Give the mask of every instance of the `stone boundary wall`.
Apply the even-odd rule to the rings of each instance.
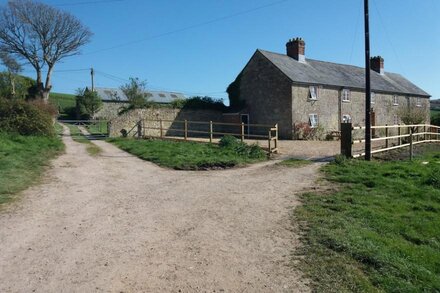
[[[95,118],[98,119],[102,119],[109,120],[118,117],[118,113],[125,107],[129,106],[129,103],[125,102],[109,101],[103,101],[103,103],[101,109],[95,114]]]
[[[156,109],[150,108],[146,109],[138,109],[130,111],[110,120],[109,127],[109,137],[120,137],[122,129],[129,131],[133,129],[140,120],[146,120],[146,127],[160,128],[158,120],[160,119],[173,121],[173,122],[163,122],[163,128],[184,129],[184,123],[179,123],[174,121],[182,121],[186,120],[191,121],[199,121],[206,122],[210,121],[217,122],[222,122],[222,112],[214,110],[192,109],[183,109],[161,108]],[[209,125],[201,124],[190,124],[189,130],[209,131]],[[172,136],[183,136],[183,131],[164,131],[163,135]],[[160,136],[160,130],[145,129],[145,135],[154,136]],[[135,128],[128,136],[132,136],[136,131]],[[190,134],[190,136],[200,136],[202,135]]]

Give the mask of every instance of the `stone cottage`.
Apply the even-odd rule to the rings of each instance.
[[[242,116],[246,115],[250,124],[279,124],[280,137],[290,139],[295,137],[295,125],[307,123],[312,127],[322,126],[328,132],[339,130],[341,122],[348,121],[356,125],[365,125],[365,69],[361,67],[314,60],[305,57],[305,41],[299,37],[288,41],[286,45],[286,54],[274,53],[258,49],[238,76],[234,83],[239,90],[239,99],[245,105],[238,114]],[[399,74],[384,71],[384,59],[380,56],[371,58],[372,118],[372,125],[397,124],[401,122],[399,115],[402,108],[415,108],[426,112],[426,120],[429,121],[429,101],[430,95]]]

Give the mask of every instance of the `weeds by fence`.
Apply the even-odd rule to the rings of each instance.
[[[410,157],[412,158],[414,145],[422,143],[436,142],[440,142],[440,127],[426,124],[417,124],[413,125],[395,125],[373,126],[371,127],[372,135],[372,149],[371,154],[379,153],[401,148],[409,147]],[[351,123],[343,123],[341,126],[341,154],[342,154],[348,157],[360,157],[365,155],[365,150],[361,147],[366,143],[364,138],[366,128],[363,126],[359,126],[353,127]]]
[[[268,145],[266,150],[270,153],[278,152],[278,124],[273,125],[257,124],[234,123],[230,123],[207,121],[171,120],[156,119],[158,120],[146,119],[141,119],[134,127],[128,131],[128,135],[140,138],[152,137],[165,139],[168,138],[186,140],[205,141],[216,144],[218,139],[224,136],[229,135],[239,138],[243,142],[248,139],[253,140],[266,140]]]

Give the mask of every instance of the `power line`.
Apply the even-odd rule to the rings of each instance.
[[[171,31],[136,40],[131,41],[110,47],[96,50],[81,55],[88,55],[119,48],[151,40],[182,32],[196,28],[214,23],[219,22],[239,16],[251,13],[287,2],[292,0],[281,0],[279,1],[271,2],[271,3],[253,8],[217,18],[203,22],[178,29]]]

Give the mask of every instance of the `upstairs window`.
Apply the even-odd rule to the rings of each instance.
[[[393,95],[393,104],[394,106],[398,106],[399,105],[398,100],[398,96],[397,95]]]
[[[376,96],[377,95],[373,92],[371,92],[371,104],[375,104]]]
[[[342,92],[342,101],[345,102],[349,102],[351,98],[351,91],[348,89],[343,89]]]
[[[416,105],[417,107],[421,107],[422,106],[421,99],[422,98],[418,97],[416,99]]]
[[[319,122],[318,119],[318,115],[316,114],[309,114],[309,123],[312,128],[313,128],[317,127]]]
[[[312,100],[318,100],[319,98],[320,91],[320,87],[318,86],[310,86],[309,89],[309,99]]]

